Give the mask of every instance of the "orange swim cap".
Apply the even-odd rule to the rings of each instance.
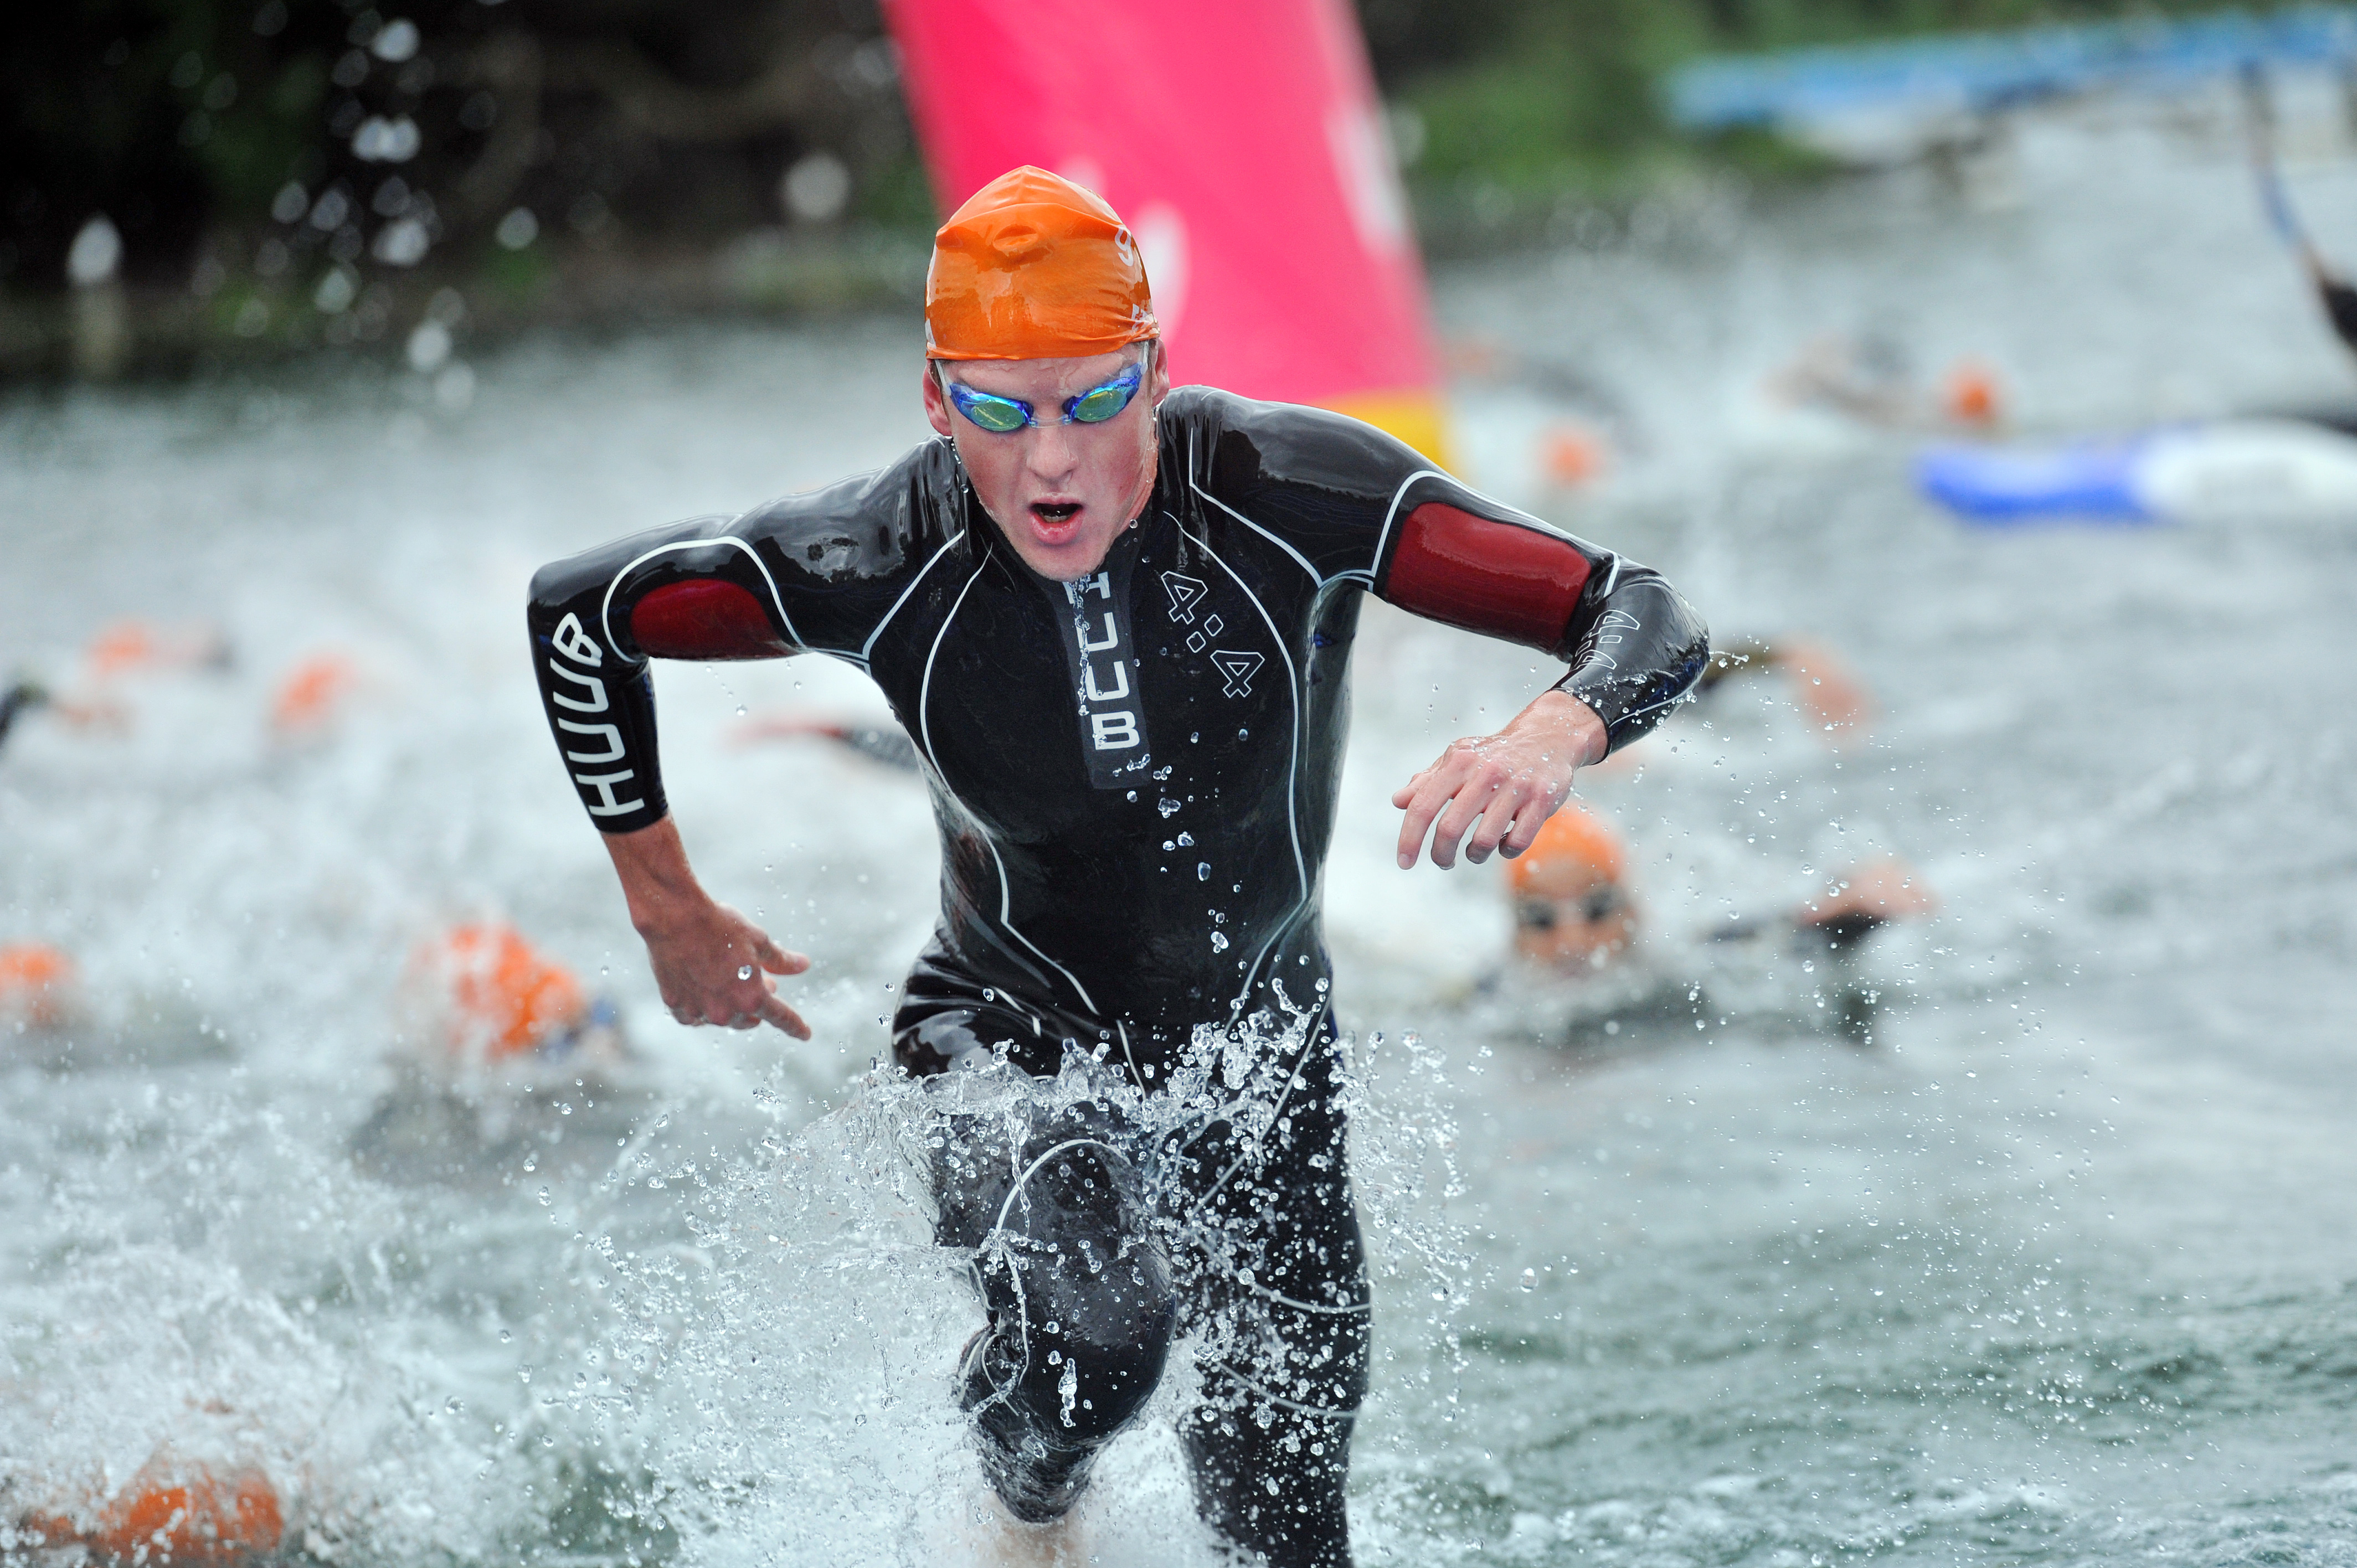
[[[438,992],[448,1045],[460,1055],[479,1049],[487,1057],[503,1057],[528,1052],[580,1021],[588,1011],[585,993],[571,972],[540,953],[513,928],[501,924],[458,926],[420,948],[412,961],[413,980]]]
[[[1943,412],[1948,419],[1956,424],[1986,427],[1996,424],[2002,416],[2002,400],[1996,376],[1985,365],[1970,359],[1961,360],[1952,367],[1945,377],[1942,393]]]
[[[1509,883],[1516,897],[1576,898],[1600,886],[1619,884],[1623,875],[1623,850],[1616,836],[1600,820],[1576,804],[1566,804],[1544,824],[1528,850],[1509,864]]]
[[[265,1475],[249,1468],[221,1478],[202,1467],[183,1468],[151,1463],[84,1527],[62,1516],[32,1516],[23,1522],[56,1546],[79,1543],[101,1562],[163,1562],[225,1568],[273,1552],[280,1545],[285,1525],[279,1498]]]
[[[77,976],[73,961],[64,951],[45,943],[0,944],[0,1018],[16,1019],[35,1027],[54,1027],[65,1023],[72,1010],[72,995]]]
[[[938,231],[926,285],[927,357],[946,361],[1091,357],[1158,336],[1147,279],[1135,239],[1111,207],[1088,190],[1049,171],[1024,165],[976,191]]]
[[[335,717],[357,682],[357,671],[350,659],[339,653],[328,652],[311,655],[296,664],[280,683],[273,698],[271,724],[283,737],[312,734],[324,730]]]
[[[93,677],[103,680],[156,662],[159,658],[159,644],[154,629],[143,621],[128,619],[111,624],[93,639],[84,652]]]

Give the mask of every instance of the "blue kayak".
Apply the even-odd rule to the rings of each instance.
[[[2004,527],[2070,521],[2103,524],[2219,521],[2357,521],[2357,439],[2338,430],[2294,419],[2252,418],[2194,423],[2042,449],[1996,446],[1948,446],[1921,454],[1913,476],[1919,491],[1974,525]]]

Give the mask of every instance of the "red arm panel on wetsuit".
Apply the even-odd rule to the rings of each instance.
[[[1590,572],[1589,562],[1570,542],[1532,529],[1482,518],[1439,501],[1415,507],[1405,519],[1383,586],[1383,597],[1415,614],[1469,630],[1552,651],[1559,650]]]
[[[797,650],[778,633],[754,595],[740,585],[716,578],[675,583],[651,590],[632,609],[629,622],[632,639],[647,656],[697,660],[754,660],[790,655]]]

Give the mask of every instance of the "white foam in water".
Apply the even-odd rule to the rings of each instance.
[[[2349,401],[2350,376],[2260,220],[2229,114],[2160,115],[2084,105],[2021,122],[1996,200],[1922,174],[1674,211],[1642,247],[1512,257],[1441,279],[1449,328],[1541,349],[1613,393],[1631,439],[1597,490],[1523,500],[1667,571],[1727,638],[1811,632],[1844,650],[1876,695],[1871,733],[1834,750],[1770,680],[1738,683],[1581,789],[1625,834],[1646,951],[1621,982],[1569,985],[1498,972],[1510,929],[1497,867],[1396,873],[1389,792],[1455,735],[1496,727],[1554,673],[1532,655],[1369,607],[1328,901],[1375,1292],[1376,1353],[1351,1488],[1360,1560],[1377,1564],[2346,1559],[2352,1077],[2352,714],[2334,647],[2357,573],[2346,530],[2228,520],[2158,532],[1973,532],[1910,496],[1903,437],[1758,422],[1758,378],[1821,331],[1895,334],[1927,371],[1964,352],[1990,360],[2025,424],[2086,435],[2194,411]],[[874,1072],[895,983],[932,921],[937,865],[922,789],[849,755],[735,740],[740,708],[881,712],[864,681],[824,660],[659,671],[671,797],[705,880],[815,963],[788,986],[817,1040],[678,1029],[655,997],[605,859],[551,756],[523,654],[522,589],[537,563],[635,529],[822,483],[921,439],[910,321],[847,328],[711,328],[466,353],[478,381],[463,409],[404,372],[319,369],[183,388],[19,398],[0,409],[0,659],[73,693],[81,644],[117,616],[218,623],[237,662],[122,683],[123,730],[30,714],[0,754],[0,940],[53,940],[81,966],[84,1015],[63,1031],[0,1034],[0,1524],[61,1507],[88,1515],[156,1455],[269,1477],[295,1550],[333,1563],[952,1563],[968,1557],[979,1486],[949,1375],[980,1314],[930,1231],[904,1145],[919,1089]],[[624,1068],[433,1084],[395,1001],[408,953],[453,920],[505,918],[619,1004],[636,1054]],[[1191,1391],[1175,1371],[1084,1505],[1105,1563],[1211,1564],[1170,1429]],[[1770,923],[1850,864],[1889,853],[1919,866],[1941,912],[1843,955],[1702,938],[1730,916]],[[2286,172],[2327,251],[2357,261],[2350,151],[2323,118],[2331,151]],[[342,655],[355,683],[320,734],[274,736],[271,691],[299,659]]]

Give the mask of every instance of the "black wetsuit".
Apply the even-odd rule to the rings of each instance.
[[[968,1357],[966,1391],[994,1482],[1018,1514],[1049,1518],[1067,1505],[1096,1448],[1136,1412],[1192,1304],[1224,1293],[1275,1316],[1208,1371],[1207,1388],[1244,1391],[1188,1434],[1203,1512],[1227,1535],[1281,1563],[1344,1562],[1340,1487],[1349,1425],[1364,1378],[1365,1284],[1342,1156],[1318,899],[1347,722],[1345,669],[1364,591],[1432,618],[1538,648],[1572,663],[1562,685],[1603,717],[1615,747],[1647,731],[1694,681],[1708,651],[1701,621],[1657,574],[1480,497],[1386,435],[1340,415],[1187,387],[1158,411],[1159,478],[1146,510],[1084,583],[1059,585],[1028,570],[981,509],[948,442],[927,442],[885,470],[727,518],[702,518],[620,541],[544,569],[533,583],[534,665],[567,768],[598,828],[634,831],[663,816],[647,660],[827,653],[869,673],[920,749],[942,835],[942,915],[892,1026],[896,1060],[919,1076],[1002,1053],[1026,1073],[1056,1074],[1069,1050],[1093,1056],[1147,1092],[1167,1086],[1197,1032],[1291,1018],[1291,1063],[1261,1062],[1278,1113],[1212,1170],[1200,1151],[1235,1139],[1229,1124],[1204,1127],[1178,1157],[1102,1106],[1068,1112],[1096,1126],[1080,1159],[1039,1155],[1078,1134],[1050,1126],[987,1155],[999,1185],[943,1171],[942,1240],[972,1246],[992,1324]],[[1106,1332],[1069,1349],[1036,1343],[1038,1280],[1006,1259],[1026,1214],[1047,1217],[1067,1265],[1088,1238],[1133,1262]],[[1140,1229],[1157,1204],[1206,1215],[1241,1191],[1255,1195],[1209,1256],[1257,1247],[1267,1256],[1225,1288]]]
[[[2340,277],[2319,274],[2317,280],[2317,292],[2329,321],[2342,342],[2353,352],[2357,352],[2357,289]]]
[[[16,720],[20,715],[44,704],[48,700],[45,691],[33,682],[20,681],[0,693],[0,745],[4,745]]]

